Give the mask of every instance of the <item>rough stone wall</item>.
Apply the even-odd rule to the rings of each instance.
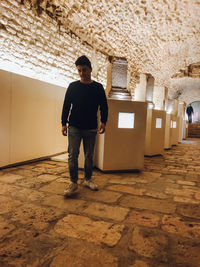
[[[30,7],[37,13],[46,12],[60,24],[69,29],[97,49],[106,53],[111,56],[126,57],[129,63],[142,73],[151,73],[159,85],[168,87],[170,77],[184,67],[196,62],[200,62],[200,55],[199,51],[200,43],[199,32],[200,18],[199,14],[200,10],[199,0],[173,0],[168,1],[164,0],[133,0],[124,0],[118,1],[112,0],[108,1],[84,0],[72,0],[68,1],[62,0],[42,0],[38,1],[34,0],[23,0],[24,3],[29,3]]]
[[[181,83],[177,87],[170,82],[170,78],[180,70],[186,68],[190,77],[198,77],[198,73],[200,58],[200,6],[198,0],[154,0],[124,0],[118,1],[112,0],[108,1],[84,0],[39,0],[0,0],[0,6],[2,15],[0,19],[0,56],[5,65],[6,60],[7,69],[11,67],[26,73],[33,77],[52,81],[63,86],[77,76],[74,64],[76,57],[82,54],[86,54],[91,58],[95,52],[98,62],[95,66],[94,77],[106,86],[106,72],[107,56],[125,57],[129,64],[128,68],[130,84],[129,88],[134,98],[134,91],[139,79],[138,73],[151,73],[159,86],[165,86],[169,88],[169,97],[180,97]],[[191,66],[188,70],[186,66]]]
[[[83,54],[87,55],[94,62],[94,49],[72,33],[70,34],[52,18],[45,13],[40,14],[40,16],[17,1],[11,0],[1,0],[0,7],[1,7],[0,28],[0,64],[3,69],[8,70],[12,70],[21,74],[34,78],[65,86],[70,82],[78,77],[74,63],[77,57]],[[95,58],[96,62],[95,67],[95,78],[105,86],[106,86],[107,57],[103,54],[99,52],[95,52]]]
[[[183,69],[182,69],[177,73],[172,76],[172,78],[180,78],[187,77],[196,78],[200,78],[200,61],[199,63],[189,64],[191,65],[187,66]]]

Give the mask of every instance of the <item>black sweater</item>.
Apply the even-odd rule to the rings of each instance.
[[[101,122],[106,123],[108,115],[108,107],[105,92],[103,86],[99,83],[94,81],[89,84],[82,83],[81,81],[75,81],[70,84],[66,92],[62,113],[62,125],[66,125],[66,123],[69,123],[69,126],[73,126],[82,129],[97,129],[97,111],[100,106]]]

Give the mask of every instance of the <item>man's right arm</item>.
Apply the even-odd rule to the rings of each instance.
[[[69,86],[66,92],[64,101],[63,106],[61,119],[62,127],[62,134],[65,136],[67,136],[67,126],[69,114],[70,109],[71,105],[70,88],[70,86]]]
[[[65,126],[62,126],[62,131],[61,129],[63,136],[67,136],[67,125],[63,125]]]

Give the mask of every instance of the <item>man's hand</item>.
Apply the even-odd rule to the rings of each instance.
[[[103,134],[105,132],[105,128],[107,126],[103,123],[100,124],[99,134]]]
[[[63,136],[67,136],[67,126],[65,125],[66,126],[62,126],[62,132]]]

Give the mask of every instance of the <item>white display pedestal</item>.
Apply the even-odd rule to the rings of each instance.
[[[147,123],[146,130],[145,149],[145,155],[150,156],[163,154],[164,150],[165,135],[166,119],[166,112],[161,110],[148,109],[147,112]]]
[[[186,133],[186,120],[184,120],[182,121],[183,127],[183,133],[182,138],[185,139],[186,139],[187,134]]]
[[[165,129],[165,135],[164,148],[167,149],[171,148],[171,116],[173,115],[169,114],[166,114],[166,118]]]
[[[178,142],[181,143],[183,139],[187,138],[186,137],[186,121],[184,120],[180,117],[179,120],[179,133]]]
[[[178,144],[179,136],[179,117],[175,116],[176,115],[171,115],[170,133],[170,137],[171,147],[172,145],[176,145]]]
[[[103,171],[131,170],[140,170],[143,168],[144,162],[145,134],[146,130],[147,102],[128,101],[118,100],[114,100],[108,99],[109,115],[105,134],[97,136],[95,159],[94,162],[96,167]]]
[[[188,122],[189,121],[185,120],[185,139],[188,138]]]

